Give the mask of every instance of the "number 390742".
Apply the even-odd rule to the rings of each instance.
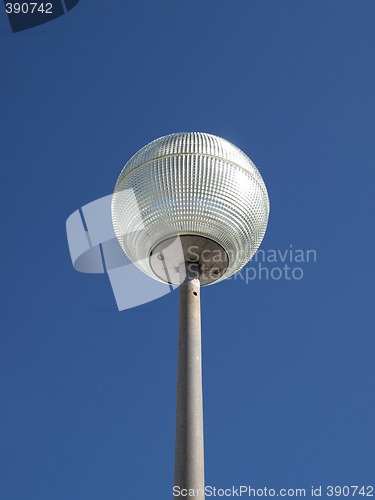
[[[8,2],[10,3],[6,3],[6,14],[32,14],[37,13],[48,14],[52,14],[52,3],[39,3],[35,2],[25,3],[27,2],[21,3],[12,3]]]

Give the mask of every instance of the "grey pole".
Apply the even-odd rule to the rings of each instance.
[[[200,291],[199,270],[198,263],[189,263],[180,267],[180,275],[186,277],[180,286],[179,297],[179,327],[178,350],[177,387],[175,454],[174,496],[182,498],[181,493],[182,489],[188,490],[187,497],[204,499],[204,449],[203,426],[202,377],[201,342]],[[189,490],[193,490],[193,494],[189,494]]]

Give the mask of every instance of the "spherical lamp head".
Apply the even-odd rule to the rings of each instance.
[[[178,285],[181,283],[180,268],[184,262],[198,262],[201,274],[200,279],[202,286],[222,281],[240,270],[252,257],[257,250],[265,234],[269,215],[269,201],[266,187],[259,172],[251,160],[241,150],[225,139],[205,133],[175,133],[155,140],[142,148],[130,159],[121,172],[116,184],[112,200],[112,220],[116,236],[121,247],[131,261],[146,274],[157,280]]]

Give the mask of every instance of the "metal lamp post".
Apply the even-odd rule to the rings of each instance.
[[[220,282],[239,271],[251,258],[258,248],[265,234],[269,213],[269,199],[263,179],[252,161],[238,148],[224,139],[205,133],[177,133],[157,139],[139,150],[124,167],[117,181],[112,201],[112,221],[119,244],[132,262],[145,273],[156,280],[180,286],[175,456],[174,496],[179,497],[183,489],[187,491],[187,496],[204,498],[204,462],[200,302],[200,287]]]

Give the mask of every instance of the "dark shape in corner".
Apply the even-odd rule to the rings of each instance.
[[[65,0],[65,5],[61,2],[64,0],[34,0],[37,5],[33,9],[32,2],[28,1],[4,0],[4,5],[12,4],[12,12],[8,13],[8,17],[10,22],[11,28],[14,33],[26,30],[51,21],[61,16],[65,13],[65,8],[68,12],[79,3],[79,0]],[[14,13],[14,5],[28,4],[27,12],[22,11],[18,13]]]

